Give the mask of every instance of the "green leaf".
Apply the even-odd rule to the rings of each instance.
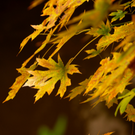
[[[119,104],[116,109],[115,113],[115,117],[116,116],[119,109],[120,109],[120,114],[123,114],[125,111],[128,104],[133,98],[135,95],[135,91],[134,93],[135,89],[132,89],[131,91],[126,94],[122,96],[118,97],[118,99],[124,98]]]
[[[100,54],[101,50],[102,49],[97,50],[93,49],[89,50],[84,51],[88,54],[90,55],[86,57],[85,58],[85,59],[89,59],[94,57]]]
[[[111,21],[112,22],[113,22],[119,19],[120,20],[121,20],[126,16],[124,15],[128,12],[127,11],[117,10],[117,12],[113,12],[110,14],[108,15],[113,16],[114,16]]]
[[[93,29],[93,27],[85,34],[89,34],[95,36],[102,36],[100,35],[106,36],[110,34],[109,31],[110,33],[111,29],[109,20],[107,20],[106,25],[103,21],[101,24],[99,27],[100,28],[96,28],[94,27]]]

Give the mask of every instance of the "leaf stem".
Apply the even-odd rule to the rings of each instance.
[[[84,50],[87,46],[99,37],[98,35],[97,37],[96,37],[91,40],[89,40],[91,41],[87,43],[75,56],[71,59],[70,64],[71,64],[76,57]]]

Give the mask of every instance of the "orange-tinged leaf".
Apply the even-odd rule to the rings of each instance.
[[[115,132],[109,132],[107,133],[103,134],[105,135],[110,135],[114,133]]]
[[[48,68],[48,70],[42,71],[38,70],[32,71],[29,70],[28,72],[33,76],[27,79],[29,80],[23,85],[25,86],[34,87],[32,88],[39,89],[35,96],[35,102],[41,98],[42,98],[45,93],[51,94],[54,88],[56,83],[60,80],[60,86],[58,90],[57,95],[60,94],[60,97],[63,97],[65,92],[66,92],[66,88],[71,85],[71,81],[68,77],[67,74],[80,73],[78,69],[77,70],[76,65],[71,65],[67,64],[65,67],[60,57],[59,55],[58,58],[58,63],[57,63],[51,58],[47,59],[49,60],[37,58],[38,65],[43,67]]]
[[[60,28],[60,29],[64,26],[62,25],[66,25],[66,24],[72,15],[75,9],[80,5],[86,1],[88,0],[79,0],[81,1],[76,0],[72,1],[70,0],[64,1],[66,0],[49,0],[45,5],[42,12],[43,12],[41,16],[45,16],[47,15],[50,17],[47,17],[46,21],[45,19],[45,24],[47,27],[47,29],[49,29],[53,27],[58,19],[59,17],[60,19],[59,24],[61,25]],[[63,15],[61,14],[64,13]]]
[[[9,100],[14,98],[19,90],[29,77],[31,75],[26,71],[29,70],[34,70],[36,68],[36,64],[38,63],[34,63],[33,66],[32,64],[30,68],[28,68],[22,67],[16,70],[20,73],[22,74],[18,77],[16,79],[14,83],[10,88],[11,89],[8,94],[7,98],[3,101],[3,103]]]
[[[88,84],[88,86],[85,92],[85,94],[92,90],[100,81],[101,77],[102,78],[104,71],[106,67],[107,62],[108,64],[109,58],[105,58],[107,59],[103,59],[101,62],[102,67],[101,65],[92,77]]]
[[[28,8],[30,10],[37,6],[45,1],[46,0],[33,0]]]
[[[132,2],[131,7],[135,7],[135,1],[133,1],[133,4]]]

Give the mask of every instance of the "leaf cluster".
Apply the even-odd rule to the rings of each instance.
[[[32,25],[34,32],[25,38],[20,45],[20,53],[30,39],[33,40],[38,36],[42,35],[46,36],[40,47],[22,64],[21,68],[17,69],[21,75],[17,77],[14,83],[10,88],[9,94],[4,102],[14,98],[19,89],[26,86],[31,87],[38,90],[35,96],[35,101],[39,100],[46,93],[51,94],[57,82],[60,81],[60,85],[57,94],[62,98],[67,90],[67,87],[71,85],[71,80],[68,76],[68,74],[80,73],[78,65],[72,64],[75,58],[84,50],[88,55],[87,57],[81,59],[88,59],[92,58],[97,57],[110,46],[115,43],[117,43],[115,47],[109,55],[101,60],[99,68],[90,77],[79,83],[79,86],[75,87],[67,97],[71,100],[81,93],[88,96],[88,99],[82,102],[87,102],[99,98],[95,103],[95,105],[100,102],[105,101],[107,106],[110,107],[115,103],[118,104],[119,100],[120,102],[116,110],[115,114],[116,116],[119,109],[121,114],[125,112],[127,117],[129,121],[135,122],[135,114],[134,107],[128,103],[135,97],[135,89],[127,90],[127,86],[131,84],[131,80],[134,78],[135,74],[135,21],[133,13],[134,13],[133,7],[135,6],[135,1],[133,0],[123,4],[121,4],[121,1],[117,2],[114,0],[96,0],[93,2],[94,8],[90,10],[86,11],[75,17],[71,18],[72,15],[77,7],[81,5],[85,2],[90,2],[87,0],[48,0],[43,8],[41,16],[45,16],[45,20],[41,24],[37,25]],[[84,33],[85,35],[89,35],[93,37],[81,50],[64,65],[59,55],[59,51],[73,36],[81,34],[79,33]],[[28,63],[32,58],[38,54],[44,49],[45,51],[47,44],[50,47],[43,56],[36,58],[35,63],[28,68],[26,67]],[[126,17],[127,14],[130,14],[132,19],[131,21],[119,23],[115,23],[115,21],[119,22],[121,20]],[[85,50],[86,47],[90,45],[95,39],[98,39],[98,43],[94,46],[96,47],[89,50]],[[42,2],[42,0],[33,1],[33,2],[30,8],[32,8]],[[53,46],[56,49],[50,54],[49,58],[46,58],[46,54],[48,53]],[[58,55],[58,63],[53,59],[54,55]],[[40,66],[44,68],[44,70],[37,70]],[[60,30],[65,27],[67,30]]]

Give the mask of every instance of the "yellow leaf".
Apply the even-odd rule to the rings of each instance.
[[[35,51],[33,55],[30,56],[22,65],[22,67],[26,66],[27,63],[38,53],[42,50],[43,50],[46,45],[46,44],[50,42],[51,37],[55,31],[57,29],[58,25],[52,30],[50,30],[50,31],[46,38],[43,42],[41,46]]]
[[[100,81],[105,71],[106,66],[107,62],[108,64],[109,58],[105,58],[107,59],[104,59],[100,62],[102,66],[101,65],[92,77],[88,84],[87,91],[86,89],[85,94],[92,90]]]
[[[44,68],[48,68],[48,70],[40,71],[42,70],[37,70],[33,71],[29,70],[28,72],[33,76],[27,79],[29,80],[23,85],[25,86],[34,87],[32,88],[39,89],[35,96],[35,102],[41,98],[42,98],[45,93],[51,94],[51,93],[54,88],[56,83],[60,80],[60,86],[58,90],[57,95],[60,94],[60,97],[64,97],[63,96],[66,91],[66,87],[71,85],[71,82],[67,75],[67,74],[80,73],[78,69],[77,70],[76,65],[69,65],[68,62],[66,66],[65,67],[60,57],[58,55],[58,63],[57,63],[52,59],[51,58],[47,60],[42,58],[43,59],[37,58],[38,65],[44,67]]]
[[[108,47],[111,43],[118,41],[121,39],[124,39],[125,37],[130,35],[134,33],[135,31],[135,26],[131,21],[131,23],[123,25],[119,27],[115,27],[114,30],[114,34],[107,36],[104,38],[103,38],[100,40],[99,41],[97,45],[97,50],[99,50],[99,49]]]
[[[98,97],[99,97],[99,101],[98,99],[97,104],[98,102],[106,100],[106,103],[108,106],[117,95],[118,93],[122,93],[131,80],[134,76],[135,72],[134,68],[135,66],[134,61],[135,63],[134,53],[135,55],[135,46],[133,43],[133,45],[126,49],[124,52],[120,53],[113,53],[113,58],[110,60],[106,58],[101,61],[101,65],[92,77],[90,81],[88,83],[87,90],[86,88],[85,94],[92,90],[94,90],[94,91],[91,95],[90,93],[90,98],[88,98],[85,102],[89,101]],[[120,82],[122,83],[119,83]]]
[[[72,1],[73,0],[66,0],[68,1],[62,0],[49,0],[45,5],[42,12],[43,12],[41,16],[45,16],[48,15],[49,17],[48,16],[46,20],[45,18],[45,24],[47,27],[47,29],[49,29],[53,27],[58,19],[59,17],[60,19],[59,24],[61,25],[60,28],[60,29],[64,26],[62,25],[66,25],[66,24],[72,15],[75,9],[80,5],[86,1],[88,0],[79,0],[81,1],[76,0]],[[63,15],[61,14],[64,13]],[[54,7],[55,5],[55,9]]]
[[[20,49],[19,53],[20,53],[26,44],[29,40],[30,39],[34,40],[45,28],[42,24],[38,25],[32,25],[32,27],[34,27],[36,29],[33,33],[28,36],[22,41],[20,45]]]
[[[37,6],[46,0],[33,0],[28,8],[30,10]]]
[[[3,101],[3,103],[9,100],[14,98],[19,90],[29,77],[31,75],[26,71],[29,70],[34,70],[36,67],[36,63],[32,64],[34,65],[30,65],[32,66],[29,68],[22,67],[16,70],[20,73],[22,74],[18,77],[16,79],[14,83],[10,88],[11,89],[8,94],[7,98]]]
[[[83,92],[87,87],[87,85],[91,77],[89,79],[85,79],[83,82],[79,83],[79,86],[74,88],[74,89],[71,90],[71,93],[66,97],[71,99],[68,100],[71,100],[75,97]]]

